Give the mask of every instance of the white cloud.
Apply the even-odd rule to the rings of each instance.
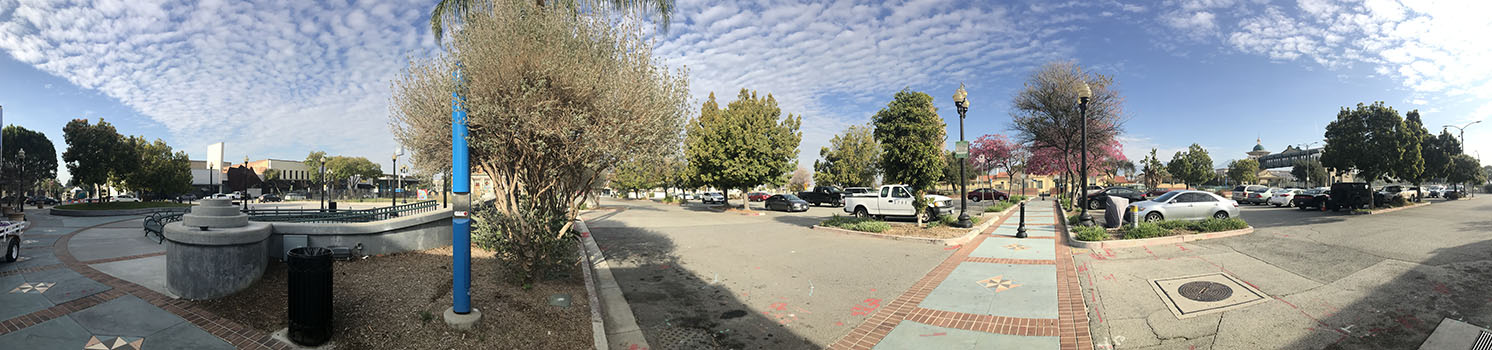
[[[850,124],[863,124],[903,86],[919,90],[931,85],[944,86],[961,80],[972,90],[996,85],[988,82],[1013,72],[1023,72],[1046,61],[1066,59],[1072,51],[1056,38],[1074,18],[1052,10],[1073,5],[1060,3],[1051,7],[1005,7],[993,4],[952,2],[944,0],[919,0],[904,2],[837,1],[833,2],[789,1],[763,7],[743,2],[728,2],[724,5],[681,0],[674,17],[691,19],[681,30],[678,22],[659,44],[657,53],[673,66],[688,65],[694,99],[703,100],[712,90],[722,104],[734,99],[741,87],[775,95],[785,113],[801,114],[805,119],[799,164],[811,165],[820,147]],[[948,91],[928,91],[946,109]],[[998,104],[990,100],[990,114]],[[1039,16],[1030,12],[1053,11]]]
[[[228,141],[231,157],[298,157],[313,149],[385,160],[394,143],[387,127],[388,82],[406,65],[406,57],[435,49],[424,21],[430,2],[413,0],[369,6],[338,3],[304,2],[261,4],[234,1],[190,2],[101,1],[87,7],[57,2],[19,2],[0,0],[0,49],[17,59],[86,89],[97,90],[167,127],[173,146],[200,157],[207,143]]]

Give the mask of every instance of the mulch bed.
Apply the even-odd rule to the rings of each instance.
[[[881,234],[911,237],[940,239],[955,238],[960,237],[968,233],[969,229],[943,226],[924,228],[920,228],[913,222],[889,222],[891,229],[881,232]]]
[[[455,331],[444,323],[442,314],[451,304],[451,248],[437,249],[340,261],[334,263],[334,328],[332,341],[341,349],[588,349],[594,346],[589,305],[581,267],[577,264],[554,270],[529,289],[523,289],[489,252],[473,248],[471,303],[484,314],[476,329],[466,332]],[[272,261],[261,280],[248,289],[224,298],[193,303],[221,317],[233,320],[267,333],[287,327],[286,264]],[[566,308],[548,305],[549,295],[568,293],[572,304]]]

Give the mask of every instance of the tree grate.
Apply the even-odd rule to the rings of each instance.
[[[723,348],[716,343],[710,331],[704,329],[688,327],[665,327],[659,331],[658,337],[661,341],[659,348],[665,350],[719,349]]]

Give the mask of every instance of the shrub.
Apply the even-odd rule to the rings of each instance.
[[[1001,201],[992,206],[986,207],[985,212],[1000,212],[1005,210],[1015,205],[1016,204],[1009,201]]]
[[[1216,232],[1243,229],[1248,227],[1248,224],[1243,220],[1239,218],[1230,218],[1224,219],[1210,218],[1196,223],[1194,230],[1200,232]]]
[[[1197,231],[1197,222],[1193,221],[1173,220],[1165,220],[1163,221],[1156,222],[1157,225],[1161,227],[1169,230],[1174,229],[1187,229]]]
[[[490,204],[478,204],[472,211],[472,241],[478,247],[496,252],[496,257],[507,266],[512,267],[522,281],[531,283],[547,269],[575,263],[574,246],[577,235],[570,231],[563,235],[552,234],[567,226],[570,219],[563,210],[531,210],[505,214]],[[518,196],[516,203],[524,205],[534,205],[535,199],[525,196]]]
[[[1487,184],[1483,186],[1483,193],[1492,193],[1492,184]]]
[[[1121,230],[1124,239],[1137,239],[1158,237],[1170,235],[1172,231],[1162,227],[1155,223],[1141,223],[1136,226],[1124,226]]]
[[[1401,207],[1406,206],[1409,204],[1404,197],[1398,195],[1394,195],[1393,197],[1388,200],[1388,207]]]
[[[867,232],[878,233],[891,229],[888,223],[875,220],[835,215],[819,225],[826,226],[835,227],[858,231]]]
[[[1067,198],[1062,198],[1060,202],[1061,202],[1061,205],[1064,210],[1069,210],[1069,211],[1073,209],[1071,199]]]
[[[1079,220],[1080,214],[1072,214],[1067,217],[1067,223],[1069,226],[1078,224]]]
[[[1092,226],[1088,227],[1082,226],[1077,226],[1072,229],[1077,239],[1084,241],[1102,241],[1108,239],[1110,236],[1104,228],[1097,226]]]
[[[1023,201],[1028,198],[1029,197],[1027,197],[1023,195],[1013,195],[1007,200],[1014,202],[1018,202]]]

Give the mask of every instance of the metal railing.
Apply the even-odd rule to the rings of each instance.
[[[280,208],[252,209],[245,211],[251,221],[273,222],[310,223],[337,223],[368,222],[391,219],[402,216],[427,212],[440,209],[439,201],[431,200],[386,207],[355,210],[341,210],[333,211],[317,209],[284,209]]]

